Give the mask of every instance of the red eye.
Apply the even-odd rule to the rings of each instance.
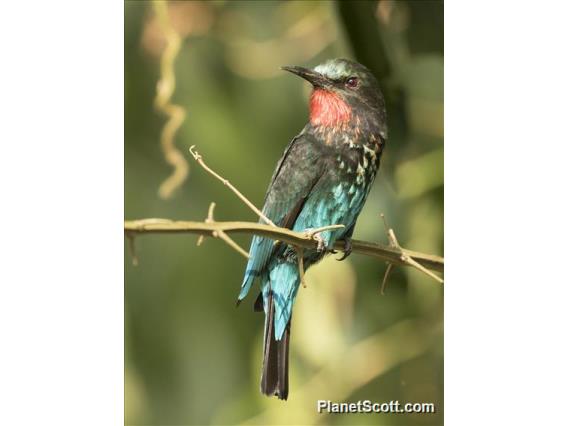
[[[353,88],[357,87],[358,83],[358,79],[355,77],[351,77],[347,79],[346,84],[348,87]]]

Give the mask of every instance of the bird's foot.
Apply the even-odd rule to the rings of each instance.
[[[352,250],[352,239],[350,238],[344,238],[345,244],[344,252],[342,257],[336,260],[341,261],[342,261],[346,259],[351,254]]]
[[[321,234],[321,233],[325,231],[318,231],[319,228],[309,228],[304,231],[306,236],[307,236],[317,242],[317,251],[321,253],[324,252],[333,252],[328,246],[325,239]]]
[[[317,251],[321,253],[322,252],[327,251],[327,247],[323,238],[320,234],[315,234],[314,233],[313,238],[317,243]]]

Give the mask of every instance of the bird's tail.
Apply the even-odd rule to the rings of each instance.
[[[276,340],[274,331],[275,323],[274,319],[275,311],[272,292],[269,293],[268,300],[268,306],[266,310],[266,315],[264,337],[264,351],[261,384],[261,392],[266,395],[270,396],[274,395],[282,400],[286,400],[288,396],[288,379],[290,331],[290,327],[291,321],[289,321],[280,340]]]

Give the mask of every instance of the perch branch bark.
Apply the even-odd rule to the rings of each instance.
[[[168,234],[183,233],[212,236],[214,232],[249,234],[254,234],[285,242],[293,246],[301,247],[305,249],[317,249],[317,242],[312,237],[304,232],[296,232],[289,229],[259,223],[234,221],[222,222],[209,222],[175,221],[164,219],[143,219],[123,222],[125,234],[129,237],[154,233]],[[370,256],[397,265],[410,266],[403,256],[408,256],[425,268],[442,273],[444,269],[444,259],[438,256],[412,251],[407,249],[358,240],[352,240],[352,252]],[[333,249],[343,251],[346,243],[342,240],[336,242]]]

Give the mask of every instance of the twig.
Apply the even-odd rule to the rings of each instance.
[[[230,246],[246,258],[248,259],[250,257],[248,252],[242,248],[224,232],[222,231],[218,231],[213,233],[213,236],[216,237],[220,238],[224,241]]]
[[[400,251],[400,260],[405,264],[413,267],[426,274],[440,283],[444,283],[443,279],[433,273],[417,262],[409,252],[401,247],[397,239],[393,229],[388,227],[386,222],[385,215],[381,214],[389,242],[389,246],[396,250]],[[381,293],[384,294],[384,289],[386,286],[387,275],[391,272],[392,267],[392,263],[387,266],[387,267],[381,288]]]
[[[390,273],[394,267],[392,263],[388,262],[387,261],[387,266],[383,279],[382,284],[380,288],[380,294],[383,295],[385,294],[386,285],[388,277],[390,274]]]
[[[305,272],[304,268],[303,251],[304,251],[302,247],[296,246],[295,245],[295,249],[297,253],[298,263],[298,268],[299,272],[300,282],[305,289],[307,286],[305,282]]]
[[[184,157],[174,144],[175,135],[185,119],[185,110],[182,106],[173,104],[171,98],[174,92],[176,83],[174,68],[174,63],[181,47],[181,38],[170,22],[167,1],[154,0],[153,6],[166,40],[166,46],[161,58],[160,69],[161,74],[156,90],[155,107],[169,117],[162,131],[160,141],[166,161],[174,168],[172,174],[161,184],[158,192],[160,197],[166,199],[170,198],[173,193],[185,180],[189,172],[189,165]]]
[[[444,283],[444,280],[421,265],[417,262],[410,256],[406,254],[402,254],[404,255],[401,255],[401,260],[406,263],[414,267],[437,281],[442,284]]]
[[[212,232],[221,230],[226,233],[254,234],[284,242],[292,246],[297,246],[307,249],[317,249],[317,242],[307,236],[302,232],[297,232],[286,228],[276,227],[264,224],[249,222],[216,222],[210,223],[186,221],[175,221],[163,219],[124,221],[124,229],[126,233],[143,235],[153,233],[186,233],[212,236]],[[352,240],[352,252],[374,257],[383,261],[389,262],[395,265],[410,266],[408,262],[401,259],[401,250],[381,244],[356,240]],[[432,271],[443,272],[444,268],[444,259],[438,256],[411,251],[406,249],[402,249],[404,253],[426,268]],[[345,247],[345,242],[341,240],[334,243],[333,249],[343,251]]]
[[[136,267],[139,263],[138,257],[136,252],[135,241],[135,236],[132,234],[127,232],[126,235],[128,239],[129,243],[129,249],[131,254],[132,260],[132,264]]]
[[[213,215],[214,209],[216,205],[214,202],[211,202],[210,206],[209,206],[207,218],[205,219],[205,223],[210,223],[214,222]],[[204,235],[200,235],[197,241],[197,246],[200,246],[203,242],[205,238],[205,236]]]
[[[226,179],[221,176],[214,171],[205,164],[201,155],[194,149],[196,145],[194,145],[189,148],[189,150],[193,157],[206,171],[219,180],[241,199],[244,203],[260,217],[264,222],[276,227],[276,225],[267,217],[251,202],[237,189]]]
[[[380,289],[380,294],[384,296],[386,288],[388,278],[394,266],[391,262],[386,262],[387,266]],[[389,227],[388,227],[384,213],[381,213],[380,215],[383,221],[384,226],[387,237],[389,241],[389,246],[395,248],[394,244],[391,242],[393,241],[389,233]],[[396,241],[396,235],[395,237],[393,233],[393,237]]]
[[[331,225],[325,226],[319,228],[311,229],[304,231],[305,233],[308,237],[313,239],[314,236],[328,230],[340,229],[345,228],[345,225],[339,224],[335,225]]]
[[[250,257],[248,252],[242,248],[222,230],[216,230],[211,233],[213,237],[222,239],[225,242],[231,247],[248,259]],[[208,215],[204,223],[210,224],[215,223],[214,218],[214,209],[216,205],[213,201],[209,207],[208,211]],[[197,246],[201,245],[204,239],[204,235],[200,235],[197,242]]]

